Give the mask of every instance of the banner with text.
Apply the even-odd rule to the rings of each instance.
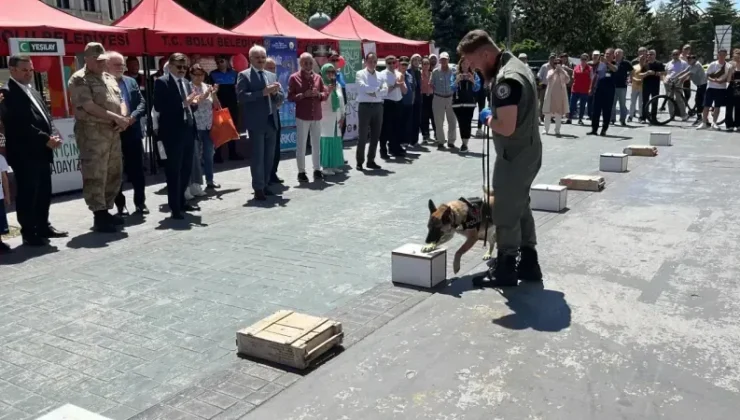
[[[339,43],[341,56],[345,58],[345,66],[341,69],[346,83],[345,91],[346,95],[345,121],[346,127],[344,140],[353,140],[358,138],[357,125],[358,120],[357,109],[357,86],[355,82],[356,76],[356,72],[362,69],[363,65],[362,45],[360,41],[348,41],[340,41]]]
[[[52,179],[52,193],[55,194],[78,190],[82,189],[82,177],[80,168],[79,151],[74,133],[74,118],[53,120],[54,134],[59,136],[62,140],[62,146],[54,150],[54,157],[51,165]]]
[[[288,80],[291,74],[297,71],[298,67],[297,52],[297,42],[296,38],[286,37],[269,37],[265,36],[263,45],[267,52],[267,56],[275,60],[276,66],[277,77],[287,98],[288,92]],[[286,100],[280,109],[280,117],[282,128],[280,143],[280,152],[293,150],[296,148],[295,125],[296,127],[295,112],[295,103]]]

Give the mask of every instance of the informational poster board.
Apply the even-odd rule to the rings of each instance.
[[[277,77],[287,98],[288,91],[288,82],[290,75],[297,71],[298,67],[297,52],[297,42],[296,38],[286,37],[264,37],[264,47],[267,51],[267,55],[275,61],[276,67]],[[297,145],[296,138],[296,130],[295,103],[286,100],[280,108],[281,133],[280,144],[280,152],[295,150]]]
[[[345,119],[346,128],[344,136],[344,141],[354,140],[358,138],[358,108],[356,99],[357,97],[357,87],[355,80],[357,71],[361,70],[363,66],[363,59],[361,49],[362,47],[360,41],[343,40],[339,42],[340,53],[345,60],[345,65],[342,69],[342,73],[346,84],[345,91],[346,94]]]
[[[75,122],[74,118],[66,118],[64,119],[57,119],[53,121],[54,134],[59,136],[63,142],[62,146],[54,150],[54,159],[52,165],[52,194],[81,190],[83,185],[79,157],[79,151],[74,133],[74,126]]]

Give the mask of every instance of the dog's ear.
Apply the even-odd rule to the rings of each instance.
[[[436,207],[432,200],[433,199],[429,199],[428,203],[428,207],[430,212],[430,214],[435,212],[436,211]]]
[[[452,209],[448,206],[443,213],[442,218],[441,216],[442,223],[446,225],[452,223]]]

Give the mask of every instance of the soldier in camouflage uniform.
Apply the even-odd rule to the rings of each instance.
[[[458,52],[470,62],[472,68],[481,70],[487,84],[492,86],[491,110],[484,110],[481,114],[491,131],[496,155],[492,184],[496,200],[491,221],[496,226],[497,258],[488,273],[489,281],[478,279],[477,284],[495,287],[516,286],[519,280],[534,282],[543,281],[537,254],[535,225],[530,205],[529,190],[542,164],[542,146],[539,132],[537,87],[534,76],[528,66],[508,52],[501,51],[485,31],[475,30],[468,33],[459,43]]]
[[[116,226],[123,225],[123,219],[110,213],[122,183],[122,153],[119,133],[133,123],[133,119],[129,117],[118,84],[113,76],[105,72],[107,59],[103,45],[92,42],[87,44],[84,51],[85,67],[72,75],[68,82],[68,89],[74,110],[75,122],[74,132],[78,146],[83,180],[83,195],[86,203],[94,215],[94,230],[101,232],[116,232]]]

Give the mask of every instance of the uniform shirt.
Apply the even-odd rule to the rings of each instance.
[[[236,90],[236,84],[238,73],[233,69],[230,68],[223,72],[216,69],[210,72],[207,82],[210,84],[218,84],[219,86],[216,95],[222,107],[227,108],[237,107],[238,105]]]
[[[380,73],[380,77],[384,80],[388,87],[388,93],[385,99],[390,100],[396,102],[401,101],[402,97],[402,93],[400,87],[396,87],[397,76],[395,70],[386,69]]]
[[[694,64],[689,66],[689,70],[690,80],[698,87],[707,84],[707,76],[705,71],[703,67],[700,62],[696,61]]]
[[[383,79],[379,77],[379,72],[376,71],[372,72],[366,69],[356,72],[356,82],[358,86],[357,103],[382,103],[388,91]],[[370,93],[375,93],[375,96],[371,96]]]
[[[729,63],[725,62],[724,65],[721,64],[717,61],[713,61],[708,67],[706,73],[707,77],[719,78],[730,70]],[[726,89],[728,83],[719,83],[708,81],[707,87],[713,89]]]
[[[440,96],[447,97],[451,97],[453,93],[451,87],[450,83],[451,77],[454,77],[453,69],[450,66],[447,71],[443,71],[440,66],[440,68],[436,68],[432,71],[431,80],[432,89],[434,94]]]
[[[111,121],[94,116],[83,109],[82,104],[91,101],[97,105],[107,110],[117,114],[121,114],[121,105],[123,101],[120,88],[114,77],[108,73],[96,74],[87,71],[86,66],[82,69],[74,73],[70,78],[68,82],[68,89],[76,120],[109,125]]]

